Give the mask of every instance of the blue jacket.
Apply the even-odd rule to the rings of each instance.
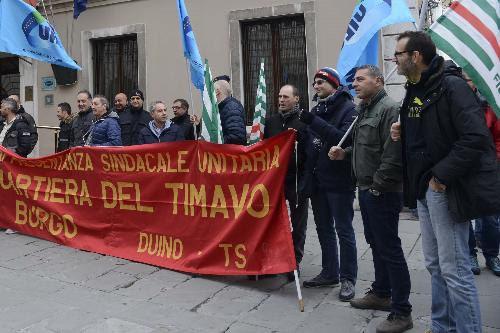
[[[330,160],[328,156],[329,149],[333,146],[338,144],[352,123],[356,116],[355,106],[348,90],[346,87],[338,89],[336,93],[323,100],[319,100],[318,104],[312,108],[311,112],[314,116],[312,123],[309,126],[308,136],[306,140],[306,150],[307,154],[306,171],[307,187],[304,192],[309,193],[317,187],[324,190],[336,192],[340,192],[353,191],[355,187],[351,172],[351,163],[350,159],[335,161]],[[342,145],[344,148],[350,146],[352,142],[351,136]]]
[[[121,132],[119,122],[119,116],[114,112],[108,112],[100,118],[93,121],[91,127],[89,131],[89,135],[85,140],[86,144],[92,146],[122,146],[121,136]]]
[[[246,137],[246,130],[245,123],[244,119],[245,113],[244,109],[242,105],[238,100],[231,96],[222,101],[218,104],[219,110],[224,141],[225,144],[232,144],[245,145],[247,140]]]
[[[153,126],[154,121],[150,121],[148,126],[141,129],[138,136],[138,144],[150,144],[164,142],[169,142],[180,141],[185,140],[184,135],[184,128],[179,127],[178,125],[169,121],[165,125],[165,126],[159,136],[156,133]]]

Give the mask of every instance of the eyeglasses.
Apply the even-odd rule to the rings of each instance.
[[[172,106],[172,109],[175,110],[181,109],[184,107],[180,106]]]
[[[394,58],[396,58],[400,55],[404,54],[405,53],[411,53],[414,51],[410,51],[406,50],[407,51],[395,52],[394,54]]]
[[[321,85],[326,81],[324,80],[318,79],[320,80],[315,80],[312,85],[314,87],[316,85]]]
[[[132,97],[129,99],[134,100],[139,100],[142,98],[138,97]]]

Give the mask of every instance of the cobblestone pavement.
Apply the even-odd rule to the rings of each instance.
[[[377,325],[388,313],[352,309],[348,304],[338,301],[339,288],[303,289],[305,312],[300,314],[297,304],[295,285],[287,282],[283,276],[250,282],[246,277],[193,276],[112,257],[76,250],[19,234],[9,235],[0,232],[0,332],[83,332],[88,333],[127,332],[230,332],[247,333],[290,332],[338,333],[351,332],[374,332]],[[400,233],[411,272],[413,315],[415,326],[410,332],[424,332],[429,322],[430,300],[430,278],[423,264],[418,222],[405,219],[408,215],[402,215]],[[500,333],[500,310],[497,304],[500,300],[500,279],[484,268],[484,259],[480,258],[483,271],[476,279],[480,294],[484,332]],[[371,255],[363,235],[359,212],[356,212],[355,225],[358,246],[359,278],[356,288],[357,295],[362,295],[369,286],[373,275]],[[305,256],[302,266],[302,279],[313,277],[320,271],[321,255],[313,220],[310,214]]]

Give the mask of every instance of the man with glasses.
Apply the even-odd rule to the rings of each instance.
[[[193,123],[196,120],[198,127],[199,123],[197,116],[195,119],[188,114],[189,106],[188,102],[184,99],[177,99],[173,101],[172,109],[174,116],[171,121],[179,127],[179,131],[184,139],[185,140],[195,140],[195,135]]]
[[[125,146],[135,145],[139,144],[138,139],[139,133],[143,128],[147,127],[152,118],[149,112],[148,112],[143,109],[144,99],[144,95],[142,91],[137,89],[130,94],[130,107],[119,113],[122,145]]]
[[[341,288],[339,296],[340,301],[348,301],[354,297],[357,274],[357,255],[355,235],[352,223],[353,218],[354,184],[351,174],[351,165],[350,160],[330,160],[328,154],[330,147],[338,145],[352,123],[356,114],[355,107],[348,89],[340,85],[340,79],[336,70],[328,67],[320,69],[315,75],[313,86],[316,92],[315,99],[318,103],[312,108],[311,112],[303,111],[300,115],[300,120],[308,125],[308,136],[306,140],[306,150],[307,154],[305,176],[308,184],[306,193],[310,195],[313,213],[322,252],[322,271],[315,278],[303,282],[304,287],[313,287],[336,286],[341,281]],[[345,146],[351,145],[351,138],[345,141]],[[339,237],[340,255],[338,250],[336,235]]]
[[[470,219],[496,214],[500,208],[500,171],[493,142],[486,126],[483,112],[473,92],[467,85],[454,64],[447,64],[436,52],[436,46],[425,32],[408,31],[398,35],[394,60],[399,74],[407,77],[406,93],[400,113],[401,122],[394,123],[391,128],[392,139],[402,141],[405,204],[410,207],[417,207],[421,226],[422,246],[426,267],[431,275],[432,296],[430,332],[481,332],[481,316],[477,289],[471,269],[468,244]]]

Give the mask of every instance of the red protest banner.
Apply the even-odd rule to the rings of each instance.
[[[79,147],[57,154],[36,159],[22,158],[0,147],[0,226],[68,246],[187,272],[228,275],[249,274],[275,274],[294,270],[296,265],[283,189],[284,180],[293,146],[295,133],[290,131],[250,147],[189,141],[128,147]]]

